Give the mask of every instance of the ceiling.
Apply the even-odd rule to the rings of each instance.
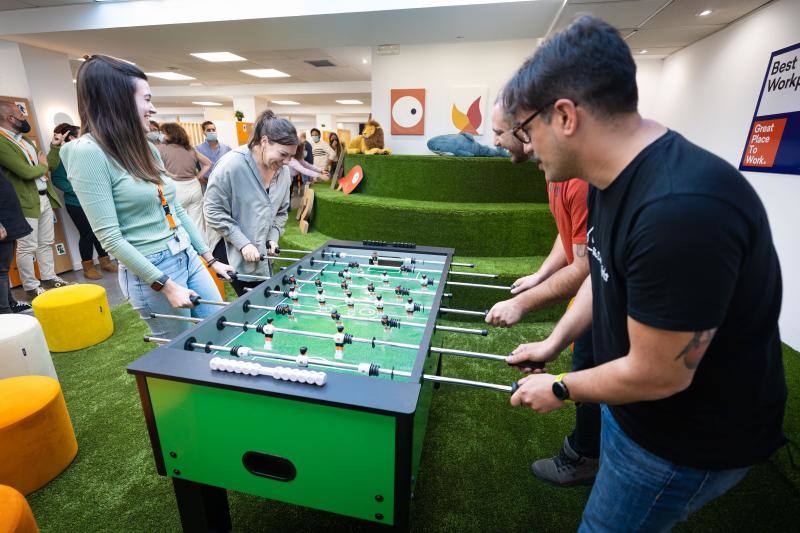
[[[289,111],[293,109],[302,109],[308,107],[330,107],[339,108],[342,113],[350,113],[354,106],[339,104],[335,100],[347,100],[354,99],[359,100],[367,107],[371,105],[371,93],[327,93],[325,94],[282,94],[273,96],[262,94],[254,94],[258,99],[269,103],[275,100],[285,100],[298,102],[300,106],[283,106],[272,104],[268,107]],[[167,96],[159,98],[154,98],[154,102],[161,107],[180,107],[193,106],[192,101],[211,101],[228,105],[232,104],[233,98],[224,96]],[[362,113],[359,109],[356,113]]]
[[[0,0],[0,11],[4,11],[22,9],[26,9],[40,7],[48,7],[91,3],[95,0]]]

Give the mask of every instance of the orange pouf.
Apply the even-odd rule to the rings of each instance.
[[[223,283],[221,279],[217,275],[215,271],[210,267],[208,265],[204,258],[200,257],[201,261],[206,268],[215,284],[220,294],[221,299],[224,301],[225,297],[225,292]]]
[[[7,533],[38,533],[39,529],[27,501],[23,495],[15,489],[4,485],[0,485],[0,532]]]
[[[57,476],[68,466],[77,454],[77,443],[58,380],[44,376],[20,376],[0,380],[0,459],[0,484],[9,485],[26,495],[40,488]]]

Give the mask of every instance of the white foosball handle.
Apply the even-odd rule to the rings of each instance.
[[[326,372],[321,372],[303,369],[299,369],[283,367],[268,367],[255,362],[235,360],[217,357],[210,359],[209,365],[212,370],[256,376],[261,375],[269,376],[275,379],[323,386],[326,382],[327,376]]]

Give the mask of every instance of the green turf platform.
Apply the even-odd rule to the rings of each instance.
[[[535,272],[544,260],[544,256],[514,257],[498,257],[464,256],[459,255],[454,257],[454,261],[476,264],[474,269],[456,267],[452,270],[460,270],[499,274],[500,278],[493,280],[480,280],[476,278],[472,280],[477,283],[487,283],[508,286],[521,277]],[[457,308],[479,310],[489,309],[496,303],[507,298],[509,293],[492,289],[482,289],[459,287],[453,287],[446,290],[454,295],[453,300],[445,299],[444,303]],[[302,235],[296,222],[291,219],[286,226],[286,230],[280,241],[280,247],[289,249],[310,250],[315,249],[334,237],[312,230],[308,234]],[[566,303],[531,313],[525,317],[525,322],[546,321],[555,321],[561,317],[566,307]],[[471,281],[467,277],[452,276],[452,281]]]
[[[345,174],[355,165],[360,165],[364,172],[364,178],[358,189],[361,194],[390,198],[399,198],[415,200],[454,202],[489,202],[504,203],[509,202],[547,203],[547,195],[543,173],[533,163],[513,164],[506,158],[478,158],[439,156],[407,155],[378,156],[373,155],[347,155],[345,161]]]
[[[401,241],[433,246],[455,247],[462,255],[503,256],[545,255],[549,252],[556,234],[555,224],[547,204],[515,203],[452,203],[386,198],[361,194],[346,195],[332,190],[323,184],[315,187],[315,206],[312,224],[316,230],[343,240],[379,239],[386,241]]]

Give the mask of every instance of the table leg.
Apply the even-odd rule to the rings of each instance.
[[[173,477],[172,479],[183,531],[188,532],[193,532],[228,533],[232,528],[226,490],[224,489]]]

